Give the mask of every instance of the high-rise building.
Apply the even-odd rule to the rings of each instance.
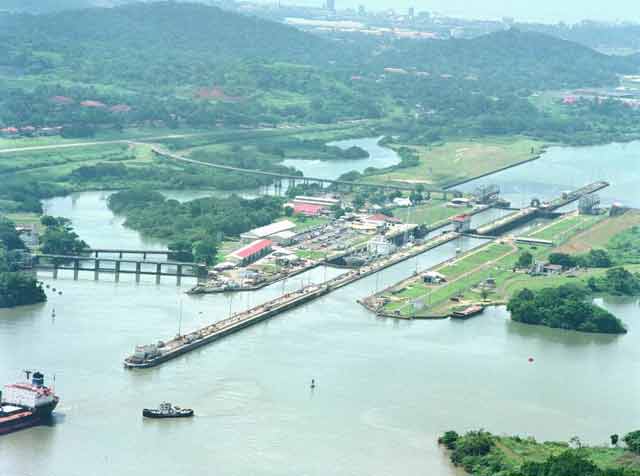
[[[334,11],[335,11],[335,0],[326,0],[326,6],[327,10]]]
[[[408,10],[408,15],[410,19],[413,19],[415,15],[415,9],[414,7],[410,7]]]

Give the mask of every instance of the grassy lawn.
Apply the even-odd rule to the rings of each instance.
[[[505,462],[513,467],[518,467],[526,461],[543,462],[549,457],[562,453],[570,447],[564,442],[548,442],[540,443],[531,438],[507,437],[497,437],[496,446],[504,458]],[[613,469],[623,467],[638,469],[640,465],[640,457],[634,455],[622,448],[616,448],[595,446],[597,447],[584,447],[580,450],[595,464],[603,469]]]
[[[588,252],[591,248],[605,247],[612,237],[634,226],[640,226],[640,211],[632,210],[620,216],[606,219],[579,233],[563,244],[558,251],[566,253],[581,253]]]
[[[390,300],[384,307],[384,311],[390,313],[399,312],[401,316],[444,315],[449,313],[457,306],[481,301],[482,297],[476,286],[488,278],[495,280],[495,289],[489,290],[487,297],[490,302],[505,302],[512,296],[524,288],[535,290],[572,283],[586,284],[590,277],[598,277],[606,273],[607,269],[583,269],[571,276],[559,275],[532,276],[528,274],[513,271],[520,254],[525,251],[530,252],[536,261],[545,261],[550,253],[564,248],[551,248],[519,245],[515,251],[511,244],[503,244],[496,241],[470,252],[451,262],[434,269],[447,277],[447,282],[438,286],[426,285],[419,279],[413,278],[398,285],[383,295]],[[572,246],[573,240],[593,238],[594,243],[606,243],[611,236],[634,225],[640,218],[640,213],[613,218],[585,216],[569,216],[556,221],[543,229],[550,230],[540,236],[554,237],[562,234],[570,239],[565,246]],[[429,307],[416,312],[412,303],[420,298]],[[624,265],[631,273],[640,272],[640,264]],[[460,302],[450,300],[455,296],[459,298]]]
[[[543,143],[538,141],[520,137],[509,138],[490,138],[475,140],[448,142],[441,145],[431,146],[407,146],[417,152],[421,163],[415,167],[398,170],[387,174],[371,177],[374,181],[398,181],[422,183],[443,186],[482,175],[507,166],[514,165],[538,156],[542,150]],[[401,148],[403,144],[395,144],[393,148]]]
[[[450,264],[436,270],[444,275],[450,280],[470,271],[477,267],[495,260],[503,255],[513,251],[513,246],[506,244],[502,244],[494,242],[487,245],[466,255]]]
[[[386,294],[392,300],[383,308],[387,312],[400,311],[400,315],[407,316],[414,314],[412,302],[421,298],[430,309],[425,310],[425,314],[431,313],[435,308],[438,312],[447,310],[440,305],[443,301],[448,309],[449,305],[449,299],[453,296],[462,294],[480,282],[490,277],[498,282],[512,275],[512,269],[517,259],[518,254],[511,245],[492,242],[481,248],[468,253],[451,263],[435,269],[447,277],[448,282],[436,287],[426,285],[420,280],[412,280],[407,283],[405,288],[398,292]]]
[[[533,231],[529,236],[535,238],[552,241],[556,244],[561,244],[570,237],[575,235],[579,231],[590,229],[593,225],[606,218],[604,215],[597,216],[585,215],[571,215]]]
[[[409,208],[396,208],[392,210],[394,216],[402,220],[406,223],[413,223],[431,225],[442,222],[446,222],[450,218],[464,212],[459,209],[448,207],[445,201],[432,201],[431,202],[413,207]]]
[[[298,214],[290,217],[286,217],[283,219],[289,220],[296,224],[295,232],[302,232],[314,227],[328,223],[330,220],[325,217],[306,217]]]
[[[303,259],[316,260],[321,260],[325,258],[326,253],[318,251],[306,250],[297,250],[296,253],[297,256]]]
[[[107,144],[106,145],[39,151],[7,153],[0,156],[0,174],[17,173],[22,173],[45,169],[48,173],[60,176],[67,174],[79,166],[88,163],[101,161],[105,162],[136,159],[135,155],[127,144]]]

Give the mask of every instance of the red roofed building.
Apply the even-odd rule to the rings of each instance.
[[[468,232],[471,228],[471,221],[472,217],[468,214],[463,214],[452,217],[450,221],[454,226],[454,230],[457,232]]]
[[[257,240],[235,251],[227,256],[227,260],[231,262],[236,263],[242,266],[245,266],[254,262],[270,253],[272,250],[273,241],[266,239],[260,239],[262,240]]]
[[[17,135],[19,131],[17,128],[13,127],[9,127],[1,129],[0,130],[0,134],[2,134],[4,136],[13,136]]]
[[[300,214],[308,216],[316,216],[320,215],[322,211],[327,208],[321,205],[307,204],[294,204],[293,209],[295,214]]]
[[[85,100],[80,103],[81,107],[94,108],[106,108],[105,104],[99,101],[91,100]]]

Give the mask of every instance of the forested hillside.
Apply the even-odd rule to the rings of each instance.
[[[610,135],[629,124],[629,113],[616,105],[584,105],[564,115],[550,115],[534,107],[529,99],[534,91],[615,84],[618,74],[637,73],[640,60],[635,57],[614,57],[601,54],[586,47],[538,33],[513,30],[468,40],[422,41],[356,37],[325,39],[284,25],[199,4],[160,2],[131,4],[115,8],[95,8],[38,15],[0,14],[0,40],[5,48],[0,58],[0,127],[49,126],[63,127],[67,137],[91,136],[98,128],[122,128],[134,125],[158,125],[171,127],[252,126],[284,123],[332,123],[345,120],[395,118],[397,127],[414,135],[433,139],[456,131],[463,134],[501,134],[524,133],[553,139],[578,132],[580,143],[590,140],[595,130],[613,140],[625,137]],[[405,112],[398,123],[398,112]]]
[[[511,29],[468,40],[426,41],[400,41],[376,56],[372,62],[376,67],[391,66],[411,68],[431,74],[461,76],[474,76],[477,80],[488,83],[496,90],[501,91],[521,88],[542,89],[553,89],[571,87],[610,84],[616,82],[616,74],[636,72],[638,67],[636,58],[604,55],[587,47],[539,33]]]

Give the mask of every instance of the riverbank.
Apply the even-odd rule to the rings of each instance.
[[[464,468],[467,473],[473,476],[507,475],[520,476],[535,474],[547,474],[551,476],[560,476],[567,474],[556,468],[581,468],[579,474],[586,476],[604,476],[608,474],[631,476],[640,475],[640,455],[621,446],[624,435],[615,435],[615,445],[605,446],[593,446],[583,445],[578,437],[572,438],[571,442],[560,442],[552,441],[538,442],[534,437],[508,436],[498,436],[482,430],[459,435],[454,431],[448,431],[438,439],[439,444],[448,450],[448,456],[454,465]],[[548,468],[542,473],[533,467]],[[617,471],[612,474],[606,471]]]

